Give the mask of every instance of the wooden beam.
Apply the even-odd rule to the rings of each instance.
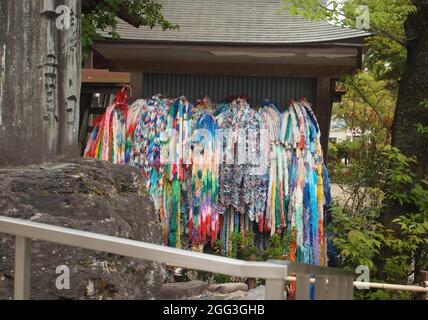
[[[120,39],[122,40],[99,40],[94,43],[94,49],[101,52],[107,49],[136,50],[156,49],[161,50],[180,50],[200,52],[214,51],[240,52],[245,51],[264,53],[268,52],[272,53],[319,54],[345,54],[357,56],[362,45],[344,45],[327,43],[327,44],[298,45],[270,44],[264,44],[260,45],[240,43],[235,43],[227,45],[223,44],[195,43],[182,44],[184,43],[159,42],[155,43],[151,42],[145,42]]]
[[[115,61],[113,70],[133,72],[140,71],[146,73],[163,73],[186,74],[232,75],[276,76],[302,77],[317,78],[323,77],[326,78],[337,78],[346,73],[352,73],[354,68],[351,66],[342,66],[330,65],[326,66],[314,65],[295,65],[273,64],[237,63],[204,63],[186,62],[164,61]]]
[[[130,84],[130,74],[126,72],[110,72],[109,70],[99,69],[82,69],[82,83],[94,83],[117,84]]]

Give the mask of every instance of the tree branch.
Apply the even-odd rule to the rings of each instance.
[[[365,103],[369,105],[370,107],[376,114],[386,129],[389,129],[390,126],[388,125],[379,112],[376,108],[376,106],[373,106],[373,105],[368,99],[357,85],[352,81],[350,83],[353,88],[355,89],[359,96],[363,99]]]
[[[374,33],[377,35],[386,37],[402,46],[406,47],[407,45],[407,41],[412,40],[410,39],[403,40],[396,37],[387,31],[386,30],[382,30],[370,23],[369,25],[371,29],[373,29]],[[355,18],[356,17],[349,16],[344,14],[344,13],[337,10],[333,10],[323,5],[320,5],[321,8],[331,13],[336,13],[341,16],[347,19],[354,20]]]

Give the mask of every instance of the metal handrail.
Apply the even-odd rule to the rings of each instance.
[[[179,249],[127,239],[72,229],[12,218],[0,216],[0,232],[16,236],[15,257],[15,270],[14,299],[29,299],[30,273],[30,239],[42,240],[55,243],[99,251],[145,260],[154,261],[170,265],[209,272],[219,273],[238,277],[266,279],[266,299],[284,299],[284,283],[287,276],[287,266],[282,266],[274,263],[245,261],[224,257]]]
[[[41,240],[71,246],[110,253],[128,257],[168,264],[173,266],[246,278],[257,278],[266,280],[266,299],[284,300],[285,281],[296,275],[296,299],[309,299],[311,282],[316,278],[315,299],[353,299],[352,273],[337,269],[310,265],[281,260],[275,260],[264,262],[256,262],[239,260],[215,255],[195,252],[101,234],[50,225],[24,220],[0,216],[0,233],[10,234],[16,237],[15,251],[14,299],[30,299],[31,260],[30,255],[31,239]]]

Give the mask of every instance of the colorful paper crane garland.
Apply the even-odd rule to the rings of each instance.
[[[218,214],[217,209],[218,183],[218,164],[216,160],[216,146],[215,135],[218,128],[216,121],[213,115],[207,111],[201,109],[194,114],[194,133],[192,141],[193,147],[193,155],[191,171],[191,184],[189,214],[189,239],[193,245],[210,242],[213,246],[218,234]]]
[[[128,164],[140,168],[147,181],[147,188],[152,196],[162,224],[165,244],[176,247],[212,244],[219,238],[222,244],[221,252],[225,254],[230,250],[230,234],[254,232],[270,236],[287,233],[293,237],[291,257],[295,261],[326,266],[326,246],[324,236],[324,213],[331,200],[327,170],[324,166],[320,141],[320,129],[310,105],[306,100],[292,101],[282,114],[273,102],[264,102],[257,112],[250,107],[246,99],[241,97],[217,106],[216,111],[208,98],[201,99],[194,108],[184,97],[172,99],[158,95],[146,100],[137,100],[128,110],[126,106],[127,90],[122,90],[115,102],[96,123],[84,156],[106,160],[119,164]]]
[[[84,153],[85,157],[95,158],[111,162],[117,164],[125,164],[125,144],[126,146],[125,129],[128,109],[127,104],[128,95],[131,90],[129,86],[125,86],[117,95],[113,105],[109,106],[104,114],[97,118],[94,122],[94,129],[89,140]]]

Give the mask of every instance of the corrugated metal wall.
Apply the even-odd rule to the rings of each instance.
[[[247,95],[253,105],[267,99],[274,101],[282,108],[291,99],[297,99],[303,96],[307,97],[309,101],[315,102],[316,94],[316,79],[304,78],[271,77],[259,76],[232,76],[210,75],[193,75],[171,74],[144,74],[143,84],[143,88],[144,97],[148,97],[159,93],[174,97],[185,95],[190,101],[194,103],[201,97],[208,96],[215,102],[222,102],[227,96],[236,95]]]

